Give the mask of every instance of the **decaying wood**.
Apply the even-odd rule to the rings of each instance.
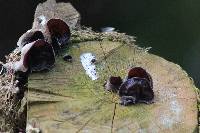
[[[35,13],[34,20],[32,28],[35,29],[42,29],[43,27],[44,26],[40,23],[39,22],[41,17],[43,16],[46,21],[47,21],[52,18],[58,18],[64,20],[69,26],[69,27],[73,29],[74,28],[80,25],[79,20],[80,22],[80,15],[73,6],[69,3],[56,3],[56,0],[47,0],[47,2],[39,4],[36,9]]]
[[[45,132],[53,132],[57,131],[62,132],[68,131],[75,132],[81,128],[83,132],[87,130],[93,132],[110,132],[111,130],[114,132],[133,132],[140,131],[171,132],[191,132],[196,130],[197,124],[197,102],[196,98],[195,87],[184,71],[177,65],[157,56],[148,53],[144,50],[139,49],[136,47],[117,42],[105,41],[102,42],[94,41],[74,43],[68,48],[61,51],[61,55],[58,56],[55,66],[50,72],[44,73],[36,73],[31,75],[29,81],[29,90],[35,93],[38,92],[37,100],[30,101],[31,105],[28,111],[29,118],[28,119],[30,123],[33,121],[39,123],[41,129]],[[152,75],[154,87],[155,99],[155,103],[149,105],[143,104],[133,105],[135,106],[124,107],[118,104],[119,100],[118,96],[104,91],[103,84],[110,74],[125,77],[128,69],[133,66],[139,66],[144,68]],[[80,55],[86,52],[90,52],[97,56],[97,71],[99,75],[99,79],[96,81],[92,81],[85,73],[80,61]],[[49,100],[42,98],[44,92],[47,96],[50,91],[49,97],[52,93],[56,96],[60,96],[60,101],[55,99],[56,103],[51,101],[55,98]],[[71,63],[67,63],[62,60],[62,55],[68,53],[73,57],[74,61]],[[116,109],[113,114],[113,107],[116,103]],[[29,98],[32,99],[32,93],[29,93]],[[106,54],[104,55],[102,48],[103,48]],[[106,61],[103,59],[106,55]],[[43,93],[39,93],[41,90]],[[90,118],[91,120],[87,122]]]
[[[28,118],[28,124],[35,125],[44,132],[50,133],[57,132],[105,132],[164,132],[195,132],[198,126],[197,117],[197,101],[194,84],[183,69],[180,66],[175,64],[155,55],[149,53],[144,49],[137,47],[134,43],[133,37],[128,36],[115,32],[109,34],[105,33],[96,33],[90,30],[80,30],[78,31],[72,30],[71,42],[67,48],[61,50],[56,59],[55,67],[51,71],[44,73],[33,73],[29,78],[29,90],[28,97],[29,101]],[[125,77],[128,69],[135,66],[139,66],[147,70],[152,75],[155,96],[154,103],[149,105],[143,104],[139,104],[127,107],[119,105],[119,99],[118,95],[111,93],[105,91],[103,87],[104,83],[111,75]],[[37,17],[43,15],[48,19],[56,16],[62,19],[70,25],[69,20],[70,16],[76,16],[75,9],[68,8],[66,4],[62,3],[57,4],[54,0],[49,0],[45,3],[41,4],[37,7],[33,27],[39,28]],[[85,72],[79,57],[84,53],[91,53],[95,56],[97,61],[95,64],[98,76],[98,80],[91,80]],[[61,57],[67,53],[73,57],[73,62],[65,62]],[[72,17],[73,23],[71,27],[75,26],[77,21],[76,17]]]

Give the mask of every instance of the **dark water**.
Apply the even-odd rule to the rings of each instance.
[[[5,0],[7,1],[0,0],[0,60],[4,60],[4,55],[10,53],[16,46],[17,41],[21,34],[25,32],[29,29],[31,28],[33,19],[34,11],[37,5],[37,2],[34,2],[34,0]],[[41,1],[43,0],[38,0],[38,2]]]
[[[108,26],[112,26],[116,28],[121,32],[125,32],[129,34],[137,37],[137,44],[143,47],[147,47],[151,46],[152,48],[150,52],[161,56],[182,66],[194,80],[196,84],[200,87],[200,47],[200,0],[156,0],[152,1],[148,0],[125,0],[127,1],[119,0],[71,0],[74,6],[81,12],[82,18],[82,24],[93,27],[96,31],[101,27]],[[35,8],[39,1],[27,0],[21,0],[24,2],[9,0],[5,2],[0,2],[0,15],[1,19],[0,24],[0,57],[10,52],[16,44],[18,37],[24,32],[31,27]]]

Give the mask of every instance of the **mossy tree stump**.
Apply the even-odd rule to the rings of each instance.
[[[57,57],[55,66],[51,71],[44,73],[35,73],[30,76],[29,81],[29,102],[28,118],[29,122],[36,122],[44,132],[65,132],[67,131],[74,132],[78,131],[101,132],[130,132],[142,131],[147,132],[190,132],[195,131],[197,124],[197,102],[196,98],[195,87],[185,72],[177,65],[167,61],[157,56],[150,54],[143,50],[136,47],[118,42],[104,41],[86,41],[88,42],[73,43],[67,48],[62,50],[61,54]],[[139,104],[127,107],[122,106],[118,104],[120,98],[115,94],[104,91],[103,85],[110,75],[125,77],[128,69],[133,66],[140,66],[144,68],[152,75],[154,87],[155,99],[155,103],[149,105],[143,104]],[[89,52],[95,55],[97,59],[96,68],[100,79],[93,81],[86,75],[84,70],[80,61],[80,55]],[[66,62],[62,59],[62,55],[67,53],[73,56],[73,63]],[[115,116],[113,116],[115,104],[116,104]]]
[[[72,36],[70,44],[65,48],[61,50],[59,55],[56,58],[56,62],[54,68],[48,72],[34,73],[30,75],[28,83],[29,88],[28,97],[28,123],[36,127],[40,128],[42,132],[49,133],[60,132],[58,133],[73,132],[106,132],[131,132],[178,132],[193,132],[197,131],[198,124],[197,117],[197,101],[195,89],[196,89],[191,80],[186,73],[181,67],[158,56],[148,53],[147,50],[137,47],[131,37],[118,33],[97,33],[90,31],[79,30],[81,31],[72,31]],[[149,105],[145,104],[138,104],[126,107],[119,105],[119,99],[118,95],[105,91],[103,85],[110,75],[125,77],[128,69],[135,66],[140,66],[147,70],[152,76],[155,96],[154,103]],[[80,56],[84,53],[91,53],[96,56],[96,61],[95,65],[98,76],[98,80],[92,80],[88,76],[80,60]],[[63,55],[70,54],[73,58],[73,62],[67,62],[63,60]]]

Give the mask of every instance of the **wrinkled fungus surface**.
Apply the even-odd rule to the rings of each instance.
[[[46,24],[46,19],[44,16],[40,16],[37,20],[42,22],[40,23],[45,23],[45,31],[41,29],[37,29],[37,30],[33,29],[29,30],[20,37],[17,43],[18,47],[18,49],[21,53],[21,57],[19,61],[11,62],[7,63],[4,65],[6,69],[11,69],[17,72],[19,71],[23,72],[27,72],[29,69],[29,72],[34,71],[38,71],[49,70],[54,65],[55,61],[55,52],[57,53],[60,48],[68,43],[71,34],[70,31],[69,27],[63,20],[59,19],[50,19]],[[72,57],[67,56],[63,58],[66,60],[71,61],[72,61]],[[50,39],[53,41],[48,41],[48,39]]]
[[[136,77],[143,78],[149,81],[149,82],[152,88],[153,86],[153,84],[152,79],[149,73],[147,72],[146,71],[146,70],[140,67],[136,67],[132,68],[129,70],[127,78],[130,79],[128,78]]]
[[[154,97],[153,86],[152,78],[151,78],[150,74],[146,72],[147,71],[140,67],[134,67],[136,68],[131,68],[128,73],[128,76],[127,76],[122,84],[119,89],[119,95],[121,98],[121,104],[126,106],[127,105],[134,104],[139,102],[146,103],[151,103]]]
[[[37,71],[48,70],[53,66],[55,62],[55,58],[54,51],[51,44],[50,44],[43,40],[39,40],[35,42],[34,42],[33,46],[30,49],[25,55],[24,60],[24,62],[23,62],[25,66],[30,67],[31,70],[33,71]]]
[[[24,46],[21,51],[21,57],[20,61],[15,62],[13,66],[13,69],[16,71],[27,72],[28,70],[33,71],[37,71],[48,70],[54,65],[55,59],[54,51],[51,44],[50,44],[43,40],[38,40]]]
[[[50,19],[47,23],[47,27],[51,36],[52,42],[52,44],[55,50],[58,49],[63,46],[67,44],[71,35],[69,26],[63,21],[59,19]]]
[[[147,80],[143,78],[134,77],[129,79],[128,78],[125,82],[124,81],[120,87],[119,91],[119,95],[121,98],[121,104],[126,106],[126,105],[138,103],[139,102],[150,103],[154,96],[153,91],[148,80]]]
[[[105,85],[105,90],[114,92],[118,92],[118,93],[120,97],[120,104],[125,106],[137,103],[152,103],[153,97],[154,99],[153,84],[152,79],[149,73],[145,72],[147,71],[140,67],[135,67],[130,69],[126,78],[122,81],[121,77],[117,77],[111,76],[107,81]]]

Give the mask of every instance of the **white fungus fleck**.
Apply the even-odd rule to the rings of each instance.
[[[98,76],[96,71],[96,67],[94,63],[92,63],[92,60],[96,59],[95,58],[95,56],[91,53],[83,53],[83,55],[82,53],[80,57],[82,65],[85,70],[87,75],[93,80],[99,79],[98,78]]]

